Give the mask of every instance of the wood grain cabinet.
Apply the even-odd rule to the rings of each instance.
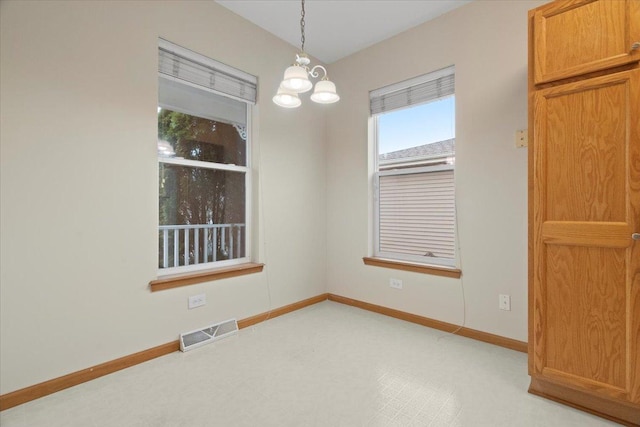
[[[535,45],[534,60],[534,80],[536,84],[559,80],[638,61],[640,57],[640,0],[577,1],[556,1],[533,11],[533,36]]]
[[[529,369],[531,377],[530,392],[547,397],[632,426],[640,426],[640,236],[633,235],[640,232],[640,53],[630,50],[631,35],[639,36],[640,0],[614,0],[582,1],[555,1],[529,13],[529,133]]]

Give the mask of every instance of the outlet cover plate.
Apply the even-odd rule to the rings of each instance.
[[[391,288],[398,289],[402,289],[403,287],[403,283],[401,279],[399,279],[391,278],[389,281],[389,285]]]
[[[500,294],[499,297],[499,309],[502,310],[509,311],[511,310],[510,305],[510,296],[505,294]]]
[[[519,148],[523,148],[528,146],[528,136],[527,129],[523,129],[525,130],[520,130],[516,131],[515,142],[516,147]]]
[[[191,309],[202,306],[206,304],[206,295],[204,294],[200,294],[198,295],[190,296],[188,299],[188,308]]]

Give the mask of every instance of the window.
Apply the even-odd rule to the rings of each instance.
[[[256,78],[245,73],[160,39],[159,46],[158,157],[159,167],[159,203],[158,264],[160,275],[187,272],[248,262],[250,258],[250,219],[251,185],[249,116],[256,96]]]
[[[373,178],[374,194],[374,257],[446,267],[456,267],[455,234],[455,199],[454,176],[455,154],[455,113],[454,66],[370,92],[370,107],[375,145],[375,170]]]

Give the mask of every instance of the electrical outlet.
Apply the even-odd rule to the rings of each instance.
[[[516,147],[519,148],[527,147],[528,143],[528,136],[526,128],[525,130],[520,130],[516,131],[515,142]]]
[[[389,285],[391,288],[398,289],[402,289],[403,287],[403,283],[401,279],[390,278]]]
[[[190,296],[188,299],[188,308],[191,309],[202,306],[206,304],[206,295],[204,294],[200,294],[198,295]]]
[[[502,310],[510,311],[511,310],[510,305],[510,296],[505,294],[500,294],[499,297],[499,309]]]

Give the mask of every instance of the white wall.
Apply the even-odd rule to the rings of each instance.
[[[232,317],[245,318],[268,310],[267,271],[274,308],[326,292],[325,120],[320,108],[309,103],[295,111],[277,109],[270,100],[284,70],[293,58],[296,49],[210,1],[107,2],[3,1],[0,6],[1,173],[0,346],[0,395],[177,339],[178,333]],[[157,40],[159,36],[259,77],[259,106],[254,111],[254,167],[260,151],[262,167],[254,180],[262,184],[259,222],[258,261],[268,264],[263,273],[151,293],[147,283],[156,277],[157,226]],[[187,311],[187,296],[206,292],[207,306]]]
[[[527,341],[527,150],[515,148],[515,130],[527,128],[527,11],[542,3],[538,1],[482,1],[473,2],[436,19],[330,65],[330,72],[343,98],[328,114],[327,189],[327,279],[329,292],[456,324],[463,322],[462,284],[466,295],[466,327],[523,341]],[[463,281],[363,265],[362,256],[371,255],[371,198],[369,182],[369,161],[373,155],[367,136],[368,91],[448,66],[456,65],[456,192]],[[498,310],[498,294],[511,294],[512,311]],[[388,282],[391,277],[403,279],[404,290],[390,289]]]
[[[526,150],[514,147],[514,131],[527,127],[526,84],[526,12],[543,2],[479,0],[329,66],[329,71],[343,99],[337,104],[321,107],[309,102],[295,111],[275,108],[270,100],[285,67],[291,62],[295,49],[212,2],[57,2],[1,1],[0,6],[0,198],[0,395],[177,339],[177,333],[231,317],[240,319],[268,310],[267,275],[274,308],[329,292],[453,323],[462,322],[461,281],[365,266],[361,258],[371,253],[370,199],[368,179],[368,91],[449,65],[456,64],[457,134],[456,180],[467,327],[526,341],[526,222]],[[259,233],[257,261],[268,263],[264,273],[150,293],[147,283],[156,277],[157,171],[156,155],[157,47],[158,36],[259,76],[259,102],[254,111],[254,166],[261,156],[260,173],[255,175]],[[187,296],[206,292],[208,305],[194,310],[186,310]],[[512,295],[512,312],[498,311],[498,293]],[[405,280],[401,292],[388,287],[390,276]]]

